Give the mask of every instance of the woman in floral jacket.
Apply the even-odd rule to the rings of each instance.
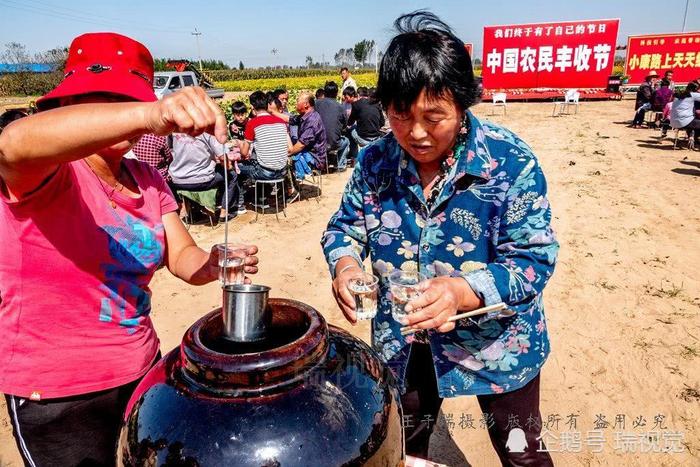
[[[374,272],[380,279],[379,311],[373,322],[373,345],[394,372],[401,387],[407,435],[407,453],[426,457],[431,430],[443,398],[476,394],[483,412],[482,426],[488,427],[491,440],[504,465],[552,465],[550,456],[540,451],[539,372],[550,350],[543,309],[542,292],[554,268],[558,245],[549,224],[551,217],[544,175],[530,148],[513,133],[493,124],[479,121],[467,109],[475,102],[475,82],[470,59],[461,42],[442,21],[430,13],[417,12],[400,17],[395,24],[399,34],[391,42],[381,64],[377,93],[389,117],[392,133],[365,148],[361,153],[338,210],[331,219],[322,241],[333,280],[333,289],[339,305],[349,321],[355,322],[354,301],[346,285],[369,254]],[[402,325],[392,319],[387,274],[395,269],[419,271],[430,278],[421,284],[422,295],[406,305],[412,312],[408,324],[420,332],[404,338],[399,331]],[[512,317],[448,322],[449,316],[504,301],[516,314]],[[528,445],[524,452],[509,452],[506,446],[510,429],[521,427]]]

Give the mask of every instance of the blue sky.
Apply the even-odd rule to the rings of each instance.
[[[11,41],[24,43],[31,53],[69,44],[73,37],[87,31],[114,31],[134,37],[147,45],[155,57],[197,57],[196,38],[190,34],[196,27],[202,34],[200,38],[203,58],[217,58],[236,66],[241,59],[247,67],[286,64],[295,66],[303,64],[307,54],[320,62],[322,57],[331,62],[338,49],[351,46],[364,38],[373,39],[383,48],[392,35],[391,23],[399,14],[422,8],[428,8],[450,24],[464,41],[475,43],[475,57],[481,57],[482,27],[490,25],[567,20],[621,18],[618,44],[626,44],[627,35],[635,34],[681,32],[686,0],[594,0],[582,1],[544,0],[420,1],[407,0],[390,2],[355,0],[349,2],[308,0],[284,1],[277,0],[237,1],[210,0],[206,2],[175,0],[164,1],[124,0],[101,2],[93,0],[0,0],[0,47]],[[700,31],[700,0],[690,0],[685,31]],[[275,57],[271,52],[272,48],[279,50]]]

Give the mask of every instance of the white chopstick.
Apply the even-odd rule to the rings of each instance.
[[[500,311],[506,309],[507,307],[505,303],[501,302],[500,303],[484,307],[460,314],[455,315],[448,318],[447,322],[453,322],[462,319],[480,315],[485,314],[496,311]],[[410,327],[401,327],[401,334],[405,336],[413,333],[421,329],[413,329]]]

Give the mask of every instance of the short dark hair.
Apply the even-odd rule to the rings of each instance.
[[[660,83],[660,86],[663,87],[669,87],[670,85],[670,80],[666,79],[668,78],[663,78]]]
[[[268,97],[263,91],[257,90],[250,95],[249,99],[250,103],[254,110],[267,110],[268,106]]]
[[[336,99],[338,94],[338,85],[334,82],[336,81],[327,81],[325,84],[324,89],[325,95],[327,98]]]
[[[316,99],[320,99],[325,97],[325,93],[324,88],[318,88],[315,93],[315,95]]]
[[[279,98],[275,94],[275,92],[271,91],[270,91],[266,93],[266,94],[268,105],[273,104],[279,108],[277,109],[281,109],[284,107],[283,106]]]
[[[367,97],[369,96],[369,92],[367,88],[368,87],[361,86],[357,88],[357,95],[361,97]]]
[[[231,106],[232,115],[233,114],[242,114],[247,113],[247,107],[245,103],[241,101],[235,101]]]
[[[346,67],[342,67],[340,71],[342,73],[344,71],[348,71],[349,73],[349,69]]]
[[[347,86],[343,91],[343,96],[356,97],[357,95],[356,89],[352,86]]]
[[[680,93],[679,93],[678,97],[682,99],[691,97],[691,93],[693,93],[697,92],[700,87],[700,83],[697,81],[689,81],[685,89]]]
[[[288,92],[286,89],[279,88],[274,91],[273,92],[273,93],[277,99],[280,95],[285,94]]]
[[[379,103],[379,101],[377,97],[377,92],[375,87],[370,87],[368,90],[369,101],[373,104]]]
[[[1,114],[0,115],[0,133],[2,129],[14,121],[28,116],[28,113],[23,110],[17,109],[10,109]]]
[[[665,72],[665,76],[668,76],[669,74],[673,74],[673,70],[668,70]]]
[[[450,27],[434,14],[426,11],[419,10],[399,17],[393,22],[398,34],[391,41],[381,61],[377,87],[377,96],[386,110],[391,106],[400,111],[407,111],[424,89],[429,98],[445,97],[449,96],[461,110],[465,110],[475,103],[477,96],[475,80],[470,56],[461,40],[455,36]]]

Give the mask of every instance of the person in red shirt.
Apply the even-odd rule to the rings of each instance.
[[[285,178],[289,162],[288,153],[292,145],[287,129],[286,121],[269,113],[270,98],[263,92],[258,90],[252,93],[249,99],[256,116],[248,122],[245,131],[245,139],[240,143],[241,154],[245,159],[239,166],[242,180],[276,180]],[[287,190],[288,203],[299,197],[298,193],[294,192],[292,187],[288,185]]]
[[[124,156],[144,133],[162,136],[175,132],[196,135],[209,131],[222,143],[227,139],[226,120],[218,106],[199,87],[188,87],[157,102],[152,89],[153,58],[144,45],[115,33],[91,33],[77,37],[70,46],[63,82],[36,103],[41,112],[8,125],[0,135],[0,277],[0,324],[4,332],[0,344],[0,392],[4,392],[16,442],[26,466],[114,465],[117,436],[126,403],[136,385],[159,356],[159,342],[149,315],[151,311],[149,281],[161,265],[188,284],[202,285],[218,278],[218,254],[199,249],[177,215],[177,206],[162,176],[147,164]],[[246,272],[253,273],[257,270],[256,246],[247,246]]]

